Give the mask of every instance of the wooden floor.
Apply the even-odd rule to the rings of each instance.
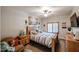
[[[51,49],[44,46],[36,43],[34,42],[30,42],[30,44],[25,45],[25,51],[28,52],[28,51],[33,52],[51,52]],[[66,47],[65,42],[63,39],[60,39],[58,45],[56,49],[56,52],[65,52],[66,50],[65,45]]]

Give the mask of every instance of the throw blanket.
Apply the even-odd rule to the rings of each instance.
[[[6,42],[1,42],[0,46],[1,44],[1,51],[4,52],[14,52],[15,50],[15,48],[14,47],[10,47]]]
[[[56,38],[56,34],[52,33],[44,32],[40,33],[39,33],[35,35],[31,35],[31,40],[35,41],[36,42],[46,46],[50,48],[51,46],[52,40]]]

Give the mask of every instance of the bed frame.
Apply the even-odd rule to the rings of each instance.
[[[51,50],[52,48],[52,52],[56,52],[56,50],[58,43],[58,33],[55,34],[57,34],[56,38],[52,39],[52,43],[51,46],[52,44]]]
[[[58,34],[60,33],[55,33],[57,34],[55,38],[53,40],[52,38],[51,50],[52,52],[56,52],[57,45],[58,43]],[[30,37],[30,33],[31,31],[28,27],[28,34]]]

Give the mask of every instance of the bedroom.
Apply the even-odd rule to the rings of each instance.
[[[77,18],[78,20],[79,12],[79,7],[67,6],[47,6],[49,7],[43,6],[3,6],[5,7],[0,7],[0,11],[1,17],[0,15],[1,20],[0,18],[1,25],[0,27],[1,27],[0,31],[1,35],[0,34],[1,41],[4,41],[4,37],[7,41],[7,37],[9,39],[16,39],[16,40],[20,38],[16,37],[18,36],[22,39],[19,40],[21,45],[22,46],[18,46],[20,45],[16,43],[17,47],[18,50],[20,48],[20,50],[24,49],[27,53],[27,51],[40,52],[55,51],[60,52],[66,52],[68,50],[73,52],[74,51],[78,51],[79,53],[79,41],[75,40],[77,47],[73,45],[74,43],[69,44],[67,40],[65,39],[68,39],[67,33],[72,33],[72,32],[75,34],[72,36],[73,38],[69,38],[72,39],[69,41],[73,42],[74,38],[74,36],[75,35],[76,38],[76,34],[75,33],[78,32],[77,34],[77,39],[79,40],[79,34],[79,29],[76,25],[72,26],[71,21],[71,20]],[[14,44],[15,40],[11,40],[13,41],[10,41],[12,45],[16,45]],[[71,31],[68,31],[68,28],[72,28]],[[75,14],[76,12],[76,16],[72,16]],[[77,23],[74,20],[75,24]],[[71,45],[74,47],[69,46]],[[36,42],[31,42],[34,41]],[[41,33],[38,33],[39,32]],[[32,38],[34,39],[31,39]],[[69,48],[70,47],[72,48]],[[74,49],[75,48],[77,49]]]

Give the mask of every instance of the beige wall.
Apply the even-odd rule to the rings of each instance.
[[[53,16],[43,19],[41,19],[42,23],[43,26],[45,23],[44,31],[47,31],[47,23],[50,22],[59,22],[59,38],[64,39],[65,39],[65,35],[67,31],[67,29],[62,29],[62,23],[65,22],[66,22],[66,26],[69,27],[70,27],[70,18],[67,16]]]
[[[1,39],[1,5],[0,7],[0,41]]]
[[[1,26],[2,26],[1,30],[2,30],[1,38],[2,36],[2,38],[10,36],[17,36],[20,30],[26,29],[25,28],[25,19],[27,18],[27,14],[24,13],[18,10],[13,9],[9,7],[2,7],[2,12],[1,10],[2,14],[1,13],[2,17],[2,21],[0,22],[2,22]]]

